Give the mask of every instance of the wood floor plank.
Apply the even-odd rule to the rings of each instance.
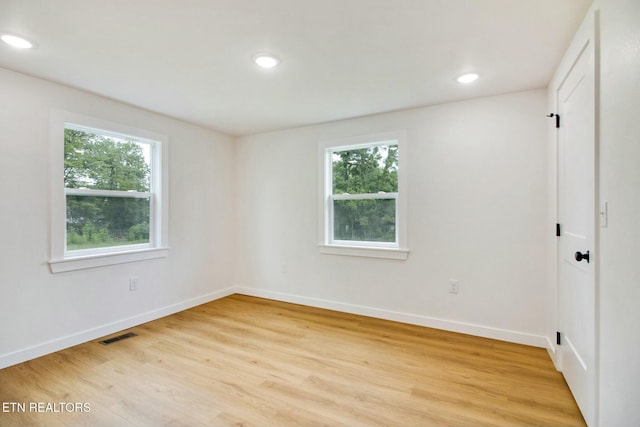
[[[394,322],[239,295],[234,295],[127,330],[139,335],[104,347],[97,340],[11,367],[0,370],[0,402],[41,403],[89,403],[91,412],[64,412],[0,411],[0,426],[79,426],[218,426],[378,426],[389,425],[416,426],[585,426],[584,422],[562,376],[555,371],[546,350]]]

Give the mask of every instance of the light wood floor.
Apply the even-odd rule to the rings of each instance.
[[[0,412],[0,426],[162,426],[326,426],[584,426],[583,420],[561,375],[555,370],[545,350],[381,320],[243,296],[235,295],[130,329],[139,335],[104,347],[97,340],[15,366],[0,370],[0,402],[26,402],[26,412]],[[88,402],[91,412],[29,413],[29,403]]]

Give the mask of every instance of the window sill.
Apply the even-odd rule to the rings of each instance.
[[[80,256],[72,258],[60,259],[53,259],[49,261],[50,268],[52,273],[58,273],[106,266],[147,260],[167,257],[169,248],[153,248],[154,249],[131,250],[133,251],[102,254]]]
[[[324,254],[350,256],[360,257],[377,258],[399,260],[408,260],[409,249],[391,248],[385,248],[365,247],[353,246],[331,245],[326,245],[320,244],[319,249],[320,253]]]

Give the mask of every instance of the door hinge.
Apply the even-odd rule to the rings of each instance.
[[[561,345],[561,334],[560,332],[556,332],[556,343],[557,345]]]
[[[550,118],[556,117],[555,118],[556,126],[554,127],[559,128],[560,128],[560,117],[558,114],[554,113],[551,113],[546,116]]]
[[[556,236],[559,237],[561,236],[561,225],[558,223],[556,223]]]

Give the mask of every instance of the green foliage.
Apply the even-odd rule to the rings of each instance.
[[[148,241],[149,237],[149,224],[145,223],[140,223],[142,224],[137,224],[129,228],[128,235],[128,239],[131,241],[139,241],[141,240]]]
[[[77,247],[79,246],[87,243],[87,240],[85,236],[83,236],[72,230],[70,230],[67,234],[67,245],[73,247]]]
[[[354,194],[388,192],[397,192],[398,188],[397,174],[398,170],[398,150],[397,145],[387,145],[333,152],[333,188],[334,194]]]
[[[65,148],[64,179],[66,188],[78,188],[82,187],[92,189],[128,191],[133,190],[141,192],[149,191],[150,185],[150,168],[144,158],[143,150],[139,144],[129,141],[118,140],[100,135],[71,129],[65,129]]]
[[[64,162],[64,183],[66,188],[81,188],[105,190],[148,192],[150,187],[150,168],[140,144],[73,129],[65,129]],[[147,242],[149,238],[148,228],[150,209],[149,199],[141,198],[68,195],[66,199],[67,203],[67,246],[69,250]]]
[[[332,162],[333,194],[362,194],[393,193],[398,192],[398,145],[387,145],[333,152]],[[334,200],[334,239],[339,240],[383,242],[394,242],[396,238],[396,204],[394,199],[370,199],[366,200]]]

